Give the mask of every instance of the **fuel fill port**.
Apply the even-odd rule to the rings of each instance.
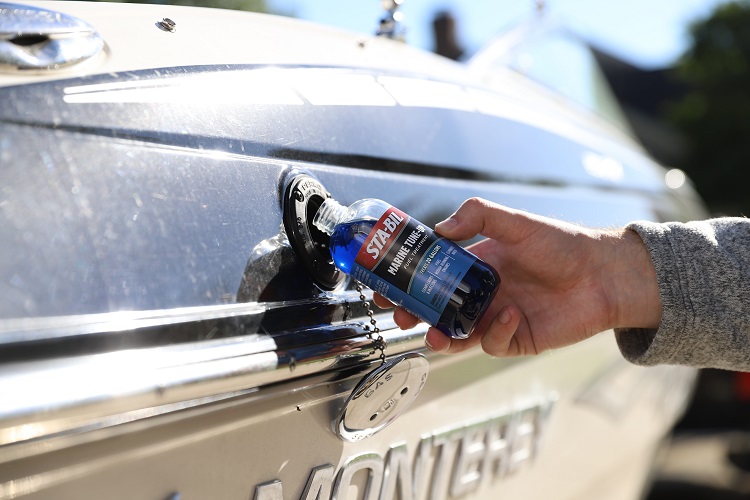
[[[312,222],[315,215],[322,204],[330,195],[319,181],[307,174],[297,173],[291,175],[286,184],[283,201],[283,219],[284,227],[293,250],[308,272],[317,286],[326,291],[334,290],[344,282],[346,275],[336,268],[331,257],[329,249],[330,237],[314,226]]]

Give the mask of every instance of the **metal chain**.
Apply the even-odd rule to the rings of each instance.
[[[357,293],[359,293],[359,297],[366,311],[366,313],[369,318],[369,324],[364,327],[367,332],[367,336],[373,342],[375,350],[380,350],[380,356],[381,364],[384,364],[386,360],[385,350],[386,346],[386,342],[380,333],[380,330],[374,317],[372,309],[363,292],[363,284],[355,280]]]

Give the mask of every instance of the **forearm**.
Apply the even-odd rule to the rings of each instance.
[[[605,292],[608,293],[611,312],[610,328],[628,327],[633,328],[657,328],[661,322],[662,306],[658,281],[650,253],[640,236],[634,231],[627,229],[621,231],[604,233],[601,238],[603,257],[605,264],[602,268],[602,280]]]
[[[625,357],[638,364],[651,365],[665,363],[750,371],[750,224],[746,219],[718,219],[713,221],[679,224],[635,223],[629,227],[639,234],[648,250],[658,284],[662,315],[658,329],[645,327],[640,323],[620,324],[616,331],[617,341]]]

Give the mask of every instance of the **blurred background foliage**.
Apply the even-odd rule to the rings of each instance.
[[[675,67],[676,77],[686,84],[687,90],[682,99],[667,106],[667,118],[686,137],[688,150],[684,167],[699,191],[714,212],[729,215],[750,215],[750,1],[736,1],[718,7],[708,18],[693,25],[691,31],[692,45]]]

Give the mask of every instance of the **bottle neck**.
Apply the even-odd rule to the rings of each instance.
[[[348,210],[348,208],[341,205],[335,200],[331,198],[327,198],[320,207],[313,218],[313,225],[325,233],[330,236],[332,234],[337,223],[344,218]]]

